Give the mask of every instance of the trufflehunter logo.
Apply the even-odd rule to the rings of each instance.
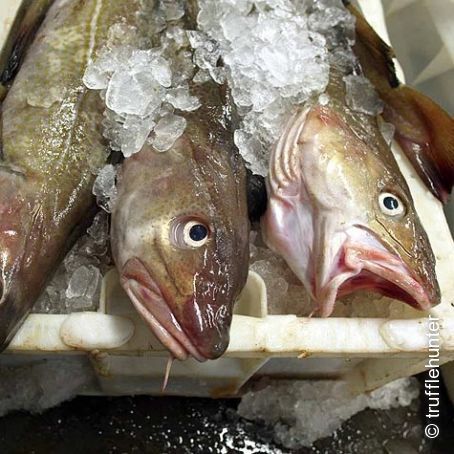
[[[428,361],[425,366],[428,370],[429,378],[426,379],[424,384],[426,397],[428,395],[428,407],[426,415],[428,422],[425,428],[425,433],[426,437],[431,439],[436,438],[439,434],[439,427],[437,423],[439,417],[440,381],[439,377],[440,373],[439,367],[440,363],[440,336],[439,332],[440,328],[439,319],[429,314],[428,333]]]

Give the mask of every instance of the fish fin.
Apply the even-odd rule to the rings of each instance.
[[[396,129],[395,138],[422,179],[434,195],[445,204],[454,184],[454,119],[437,104],[428,97],[407,86],[402,86],[386,94],[383,98],[386,104],[383,115],[385,119],[394,125]]]
[[[381,39],[363,17],[353,6],[349,4],[348,9],[356,18],[356,39],[354,50],[365,75],[373,84],[379,95],[385,103],[384,118],[396,128],[395,138],[425,184],[437,198],[446,203],[454,182],[454,123],[453,118],[431,99],[408,86],[400,85],[395,73],[393,60],[394,54],[391,48],[385,43]]]
[[[6,49],[7,61],[0,61],[0,86],[4,87],[13,79],[17,72],[23,59],[25,52],[32,41],[36,32],[44,19],[45,15],[53,0],[36,0],[32,2],[27,2],[27,6],[23,5],[20,9],[12,26],[9,40],[6,45]]]
[[[354,16],[356,20],[356,38],[354,48],[355,54],[358,58],[365,75],[376,87],[378,91],[397,87],[401,84],[396,75],[395,67],[393,59],[395,56],[393,49],[383,41],[358,10],[354,6],[350,4],[347,8]]]

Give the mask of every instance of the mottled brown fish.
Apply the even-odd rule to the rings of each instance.
[[[383,42],[364,18],[351,4],[348,9],[356,16],[356,42],[354,48],[355,53],[367,78],[373,83],[378,93],[385,103],[384,118],[395,126],[396,130],[395,137],[401,147],[423,181],[435,196],[446,204],[454,183],[454,119],[431,99],[414,89],[399,82],[395,74],[393,59],[394,53],[387,44]]]
[[[187,121],[186,130],[169,151],[158,153],[149,144],[123,163],[118,180],[118,195],[112,214],[111,236],[113,255],[121,276],[121,282],[136,308],[157,337],[176,359],[185,359],[190,356],[202,361],[219,357],[228,346],[233,305],[246,281],[249,255],[248,249],[249,229],[246,195],[246,175],[243,163],[235,148],[222,88],[213,82],[207,82],[193,90],[203,104],[195,112],[183,114]]]
[[[262,227],[267,245],[281,254],[312,295],[321,316],[328,316],[332,313],[336,299],[357,290],[370,290],[405,302],[418,309],[426,310],[440,302],[440,293],[435,273],[435,260],[426,234],[415,210],[411,194],[394,158],[380,131],[378,117],[353,112],[346,104],[346,92],[342,75],[333,67],[327,92],[330,102],[323,106],[317,102],[309,103],[291,117],[272,154],[267,184],[269,199],[267,211],[262,220]]]
[[[0,346],[6,346],[26,316],[67,249],[71,246],[79,225],[89,219],[90,210],[94,207],[92,188],[95,174],[108,158],[108,150],[101,129],[104,107],[98,93],[85,89],[82,79],[87,65],[107,38],[107,32],[112,24],[120,22],[135,23],[142,2],[138,0],[56,0],[45,18],[3,103],[1,110],[0,203]]]

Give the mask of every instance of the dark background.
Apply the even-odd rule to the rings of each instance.
[[[272,430],[259,423],[252,423],[238,417],[235,410],[239,399],[222,400],[187,398],[139,396],[133,397],[78,397],[57,407],[36,415],[23,412],[14,412],[0,419],[0,453],[5,454],[28,453],[232,453],[343,453],[373,454],[377,453],[400,454],[424,453],[443,454],[454,452],[454,413],[448,397],[443,389],[441,400],[440,436],[432,442],[423,438],[424,416],[427,405],[422,392],[420,401],[415,401],[409,406],[386,411],[366,410],[357,414],[343,425],[333,436],[318,441],[313,448],[291,451],[272,443]],[[425,376],[420,376],[421,387]]]

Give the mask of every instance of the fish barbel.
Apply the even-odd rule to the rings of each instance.
[[[380,132],[378,117],[355,112],[346,104],[346,90],[341,72],[332,66],[327,91],[330,101],[326,106],[316,102],[308,103],[292,116],[272,153],[267,184],[269,201],[267,211],[262,219],[262,228],[267,245],[281,254],[312,295],[322,316],[328,316],[332,313],[336,299],[357,290],[370,290],[405,302],[418,309],[426,310],[440,302],[440,292],[435,272],[435,259],[427,236],[415,210],[410,190],[389,147]]]
[[[109,27],[117,22],[136,23],[142,1],[137,0],[55,0],[26,55],[22,65],[3,103],[1,110],[0,199],[0,346],[6,346],[28,313],[58,264],[77,236],[79,226],[90,219],[90,211],[95,208],[92,188],[95,175],[108,158],[108,147],[102,135],[101,123],[103,119],[104,105],[98,93],[86,89],[82,81],[86,67],[101,45],[107,41]]]

